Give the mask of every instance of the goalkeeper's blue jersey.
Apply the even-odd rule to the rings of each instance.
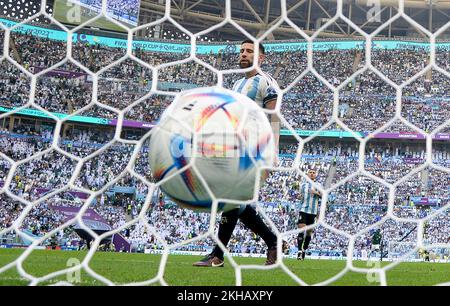
[[[277,98],[276,85],[276,81],[272,77],[265,73],[263,74],[258,73],[250,78],[243,78],[235,82],[232,90],[247,96],[251,99],[255,101],[260,107],[265,108],[266,104],[270,101]]]
[[[232,90],[239,93],[245,95],[257,103],[260,107],[265,108],[267,103],[272,100],[277,98],[277,93],[275,87],[277,84],[275,80],[269,75],[265,73],[259,73],[249,78],[244,77],[240,79],[235,82]],[[246,208],[246,204],[240,204],[240,214]]]
[[[305,182],[300,185],[300,197],[299,201],[298,206],[299,211],[310,214],[314,215],[318,215],[319,204],[321,200],[321,196],[312,193],[312,189],[313,187],[311,183],[309,182]]]

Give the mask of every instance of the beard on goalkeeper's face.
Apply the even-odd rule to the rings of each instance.
[[[242,59],[239,61],[239,65],[241,69],[248,68],[252,66],[253,64],[253,62],[247,59]]]

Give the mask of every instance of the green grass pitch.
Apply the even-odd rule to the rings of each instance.
[[[98,252],[92,259],[89,266],[99,274],[118,284],[145,281],[155,277],[159,268],[161,256],[157,255],[117,253],[108,253]],[[236,285],[235,271],[227,260],[224,268],[203,268],[193,267],[192,263],[200,258],[196,256],[170,255],[168,259],[163,279],[170,285],[192,285],[207,286]],[[418,262],[419,263],[403,263],[388,271],[387,276],[388,285],[433,285],[450,281],[450,264]],[[87,252],[66,251],[34,250],[23,263],[24,270],[31,275],[39,277],[68,267],[67,263],[69,259],[76,258],[81,261]],[[345,268],[345,261],[321,260],[308,260],[301,262],[291,259],[285,259],[284,262],[291,271],[309,284],[316,284],[336,275]],[[284,286],[297,284],[280,267],[267,271],[242,269],[242,285]],[[379,285],[377,281],[369,282],[365,273],[346,272],[348,273],[330,285]],[[14,267],[0,274],[0,285],[26,285],[30,282],[23,278]],[[16,249],[0,249],[0,268],[15,260],[24,251]],[[104,284],[93,278],[84,271],[82,271],[79,285],[101,285]],[[263,258],[235,258],[236,262],[244,265],[265,263]],[[68,278],[64,275],[41,284],[46,285],[66,280]],[[368,267],[367,262],[355,261],[354,265],[358,267]],[[369,279],[374,279],[373,275],[369,275]]]

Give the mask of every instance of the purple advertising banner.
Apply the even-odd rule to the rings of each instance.
[[[82,219],[91,229],[95,230],[99,229],[100,230],[111,230],[111,226],[107,222],[107,221],[96,212],[90,208],[84,212]],[[80,207],[75,207],[55,206],[51,206],[51,208],[63,214],[67,218],[63,221],[65,222],[73,218],[79,213]],[[89,226],[94,224],[94,227]]]
[[[72,191],[67,192],[72,195],[81,199],[87,199],[89,195],[89,194],[82,192]],[[45,188],[36,188],[35,190],[37,191],[39,195],[41,195],[50,191],[52,190]],[[0,181],[0,187],[3,187],[4,185],[4,181]]]
[[[83,72],[77,72],[60,69],[56,68],[44,74],[46,76],[53,76],[60,77],[73,78],[84,77],[88,75],[87,73]],[[46,68],[39,67],[33,66],[30,70],[34,73],[38,73]]]
[[[410,133],[406,132],[402,132],[400,133],[381,133],[375,134],[374,138],[385,139],[425,139],[425,136],[419,133],[411,132]],[[442,140],[450,140],[450,134],[441,134],[437,133],[433,139]]]
[[[437,205],[438,203],[438,199],[434,198],[424,197],[411,197],[411,199],[414,203],[416,205]]]
[[[127,120],[123,120],[123,126],[126,127],[141,128],[150,129],[154,127],[156,125],[152,123],[151,123],[135,121]],[[108,124],[111,125],[116,126],[117,124],[117,119],[112,119],[114,120],[110,120]]]
[[[95,231],[108,231],[112,230],[112,228],[103,217],[98,214],[95,210],[88,208],[84,213],[82,218],[85,225],[91,229]],[[122,251],[131,252],[131,244],[120,234],[114,234],[112,238],[112,242],[114,243],[116,251]],[[78,214],[80,207],[51,206],[51,208],[63,214],[66,218],[64,222],[74,218]],[[80,228],[78,225],[76,227]]]
[[[446,140],[450,140],[450,134],[435,134],[437,135],[433,138],[435,139]]]
[[[418,133],[412,132],[410,133],[380,133],[376,134],[374,138],[391,139],[425,139],[424,135]]]
[[[408,164],[420,164],[424,163],[425,160],[421,158],[403,158],[403,161]]]
[[[113,243],[117,252],[125,251],[126,252],[130,252],[131,250],[131,245],[123,236],[119,234],[115,234],[113,237]]]
[[[89,195],[89,194],[83,192],[69,191],[68,193],[74,196],[75,197],[82,199],[87,199]],[[36,188],[36,190],[39,194],[40,195],[48,192],[52,190],[45,188]]]

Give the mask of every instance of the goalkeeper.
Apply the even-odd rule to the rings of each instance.
[[[222,217],[218,232],[218,237],[224,246],[227,246],[239,218],[244,225],[262,238],[268,247],[266,265],[272,265],[276,263],[277,257],[277,237],[266,225],[253,207],[249,205],[241,205],[241,207],[222,213]],[[256,102],[260,107],[270,109],[275,109],[277,98],[277,93],[274,86],[275,80],[267,74],[261,74],[255,69],[246,73],[244,78],[237,81],[234,85],[233,90],[247,96]],[[211,253],[192,265],[202,267],[223,267],[224,263],[224,252],[217,244]],[[244,40],[241,45],[239,59],[239,66],[243,68],[253,67],[255,42],[249,40]],[[271,116],[272,125],[275,138],[275,145],[278,150],[279,130],[278,116]],[[260,66],[265,57],[265,50],[262,44],[259,44],[259,52],[258,63]]]

